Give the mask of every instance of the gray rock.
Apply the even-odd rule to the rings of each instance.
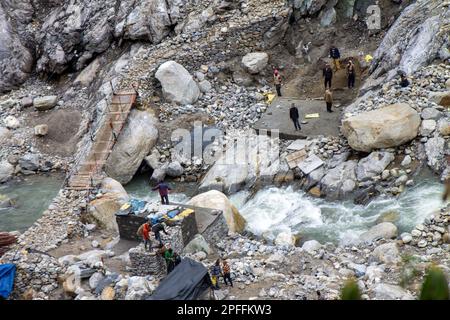
[[[407,233],[402,233],[400,237],[403,242],[403,243],[407,244],[411,242],[412,240],[413,239],[411,234]]]
[[[30,107],[33,105],[33,99],[30,97],[25,97],[21,99],[21,105],[23,108]]]
[[[56,96],[45,96],[43,97],[38,97],[34,98],[33,103],[34,106],[37,110],[42,111],[48,110],[53,108],[57,105],[58,101],[58,97]]]
[[[320,183],[321,185],[321,192],[325,194],[327,198],[333,199],[337,199],[346,195],[352,191],[356,188],[356,177],[355,170],[357,166],[357,162],[353,160],[345,162],[330,170],[326,174],[322,179]]]
[[[199,82],[199,88],[202,93],[209,93],[207,92],[211,91],[212,87],[211,83],[207,80],[202,80],[204,81]]]
[[[364,181],[368,180],[377,175],[381,174],[386,167],[393,161],[395,157],[393,153],[387,152],[373,152],[368,156],[360,160],[356,169],[356,176],[359,181]]]
[[[374,291],[375,295],[374,299],[377,300],[414,300],[414,297],[402,288],[400,286],[383,283],[381,283],[376,285],[373,291]]]
[[[141,277],[133,276],[128,279],[128,289],[125,296],[125,300],[141,300],[151,295],[151,294],[155,289],[155,287],[148,281],[147,281],[145,277]]]
[[[156,148],[154,148],[151,153],[151,154],[144,158],[147,164],[150,168],[155,169],[159,167],[161,165],[159,161],[160,157],[160,153],[159,152]]]
[[[199,97],[200,91],[195,81],[186,69],[181,65],[173,61],[169,61],[162,64],[158,69],[155,76],[161,82],[164,97],[170,101],[182,104],[183,105],[195,103]]]
[[[158,131],[156,127],[157,119],[153,114],[147,111],[140,111],[134,108],[130,114],[126,125],[112,151],[106,163],[105,170],[108,175],[123,184],[129,183],[138,169],[145,157],[150,151],[156,143],[158,135]]]
[[[254,53],[249,53],[245,55],[242,59],[242,64],[247,71],[251,74],[257,74],[263,70],[264,70],[268,63],[269,59],[269,57],[267,53],[263,52],[252,52]]]
[[[410,155],[406,155],[403,159],[401,163],[402,168],[403,167],[407,167],[411,164],[412,160]]]
[[[327,27],[335,23],[337,18],[337,14],[335,9],[333,7],[330,8],[322,12],[320,20],[320,23],[322,27]]]
[[[89,285],[92,290],[96,289],[100,282],[104,279],[104,275],[100,272],[95,272],[89,279]]]
[[[0,142],[3,143],[7,141],[12,135],[11,131],[4,127],[0,127]]]
[[[22,170],[37,171],[39,168],[40,160],[40,156],[37,154],[28,153],[19,159],[19,164]]]
[[[317,251],[322,248],[322,246],[318,241],[314,240],[311,240],[307,241],[302,245],[302,249],[311,254],[312,254],[316,251]]]
[[[194,238],[194,239],[189,242],[185,247],[184,249],[184,253],[194,254],[200,251],[202,251],[209,255],[213,252],[210,246],[203,236],[199,234],[197,234]]]
[[[388,239],[396,237],[398,232],[397,227],[393,224],[389,222],[384,222],[379,224],[378,224],[362,234],[359,239],[363,242],[370,243],[375,241],[375,240],[383,238]]]
[[[427,120],[431,119],[436,120],[437,120],[442,117],[442,113],[436,109],[434,108],[426,108],[422,110],[421,115],[422,119]]]
[[[436,136],[427,141],[425,144],[425,150],[427,157],[427,162],[430,167],[437,172],[443,167],[444,151],[445,143],[446,143],[444,138]]]
[[[167,167],[166,171],[165,171],[168,176],[173,177],[180,177],[184,172],[184,170],[180,163],[177,161],[173,161],[175,162],[171,162]]]
[[[11,1],[3,4],[0,8],[0,94],[18,87],[21,84],[26,81],[32,71],[34,61],[32,55],[27,47],[24,46],[15,26],[29,23],[33,14],[33,8],[30,3],[22,2],[23,6],[20,13],[16,10],[9,10],[8,5],[14,5],[16,1]],[[15,15],[17,14],[21,15],[19,19]]]
[[[387,243],[377,246],[372,253],[372,255],[378,262],[386,264],[397,264],[401,262],[401,259],[397,245],[395,242],[389,242],[391,243]]]

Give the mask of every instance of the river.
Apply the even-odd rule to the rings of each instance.
[[[19,181],[13,181],[0,185],[0,194],[5,195],[14,200],[15,206],[10,208],[0,209],[0,231],[24,231],[30,227],[34,222],[42,216],[43,211],[47,209],[53,199],[58,193],[61,187],[64,177],[62,174],[52,174],[48,175],[33,175],[27,176]]]

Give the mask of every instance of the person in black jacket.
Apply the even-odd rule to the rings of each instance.
[[[325,68],[323,70],[323,76],[325,80],[325,89],[327,89],[327,84],[330,89],[331,89],[332,82],[333,72],[329,64],[327,63]]]
[[[160,245],[162,245],[162,241],[160,233],[161,231],[165,234],[168,235],[168,234],[165,229],[163,223],[158,223],[152,226],[152,232],[154,233],[155,237],[156,240],[159,241]]]
[[[403,87],[404,88],[409,86],[409,84],[410,84],[408,79],[407,78],[406,74],[401,74],[401,78],[400,83],[401,87]]]
[[[294,103],[291,104],[290,113],[290,117],[292,120],[294,124],[296,132],[297,130],[301,130],[301,127],[299,123],[299,113],[297,108],[296,108]]]
[[[338,49],[334,46],[333,45],[330,49],[330,56],[333,60],[335,71],[340,70],[340,53]]]
[[[354,64],[352,60],[349,60],[347,67],[348,85],[348,87],[349,89],[354,88],[355,85],[356,73]]]

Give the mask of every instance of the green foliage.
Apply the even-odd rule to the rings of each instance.
[[[361,300],[361,293],[359,288],[358,285],[354,279],[350,279],[352,280],[348,280],[344,286],[341,291],[341,300]]]
[[[445,275],[441,269],[436,266],[431,266],[428,270],[423,283],[421,292],[420,296],[420,300],[449,300],[449,292],[448,281]]]

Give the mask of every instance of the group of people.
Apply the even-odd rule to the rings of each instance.
[[[214,265],[211,268],[211,272],[210,270],[211,276],[212,284],[215,289],[220,289],[219,282],[219,277],[222,276],[224,280],[225,285],[228,285],[228,281],[231,287],[233,287],[233,283],[231,277],[231,269],[226,259],[223,259],[222,263],[222,267],[220,261],[222,259],[217,259]]]

